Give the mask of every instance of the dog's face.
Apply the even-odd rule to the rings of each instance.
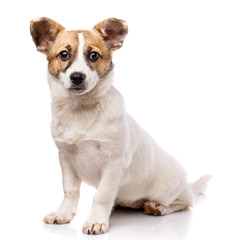
[[[98,24],[90,31],[81,30],[75,31],[65,31],[64,27],[52,20],[47,18],[40,18],[31,21],[30,29],[32,37],[38,50],[39,51],[46,54],[48,62],[48,67],[49,73],[55,77],[62,85],[67,90],[78,95],[79,95],[89,92],[96,86],[99,81],[103,79],[109,74],[113,67],[112,58],[112,52],[121,47],[128,32],[127,25],[125,21],[114,18],[111,18],[103,21]]]

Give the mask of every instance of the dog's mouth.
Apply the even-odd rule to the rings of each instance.
[[[70,88],[70,90],[79,91],[80,90],[84,90],[84,88],[80,87],[76,87],[74,88]]]
[[[86,89],[84,88],[86,87],[72,87],[67,90],[71,91],[73,93],[79,94],[84,93]]]

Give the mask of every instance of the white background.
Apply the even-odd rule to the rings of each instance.
[[[0,51],[1,55],[0,96],[0,229],[0,239],[56,239],[60,240],[100,239],[104,240],[123,239],[209,239],[231,239],[230,229],[230,190],[231,176],[230,172],[231,150],[231,40],[231,1],[198,0],[190,1],[183,0],[141,1],[89,1],[85,0],[79,1],[48,1],[10,0],[1,2],[0,27]],[[77,29],[90,29],[100,21],[110,17],[116,17],[128,21],[129,33],[123,47],[114,54],[115,69],[116,73],[115,84],[124,96],[127,110],[153,137],[160,145],[179,160],[188,171],[189,181],[193,181],[202,174],[207,173],[214,175],[205,194],[197,199],[195,208],[185,212],[175,213],[165,217],[149,217],[138,211],[117,211],[112,214],[109,233],[102,236],[90,236],[82,234],[81,227],[90,210],[94,190],[83,184],[81,191],[81,197],[77,216],[71,224],[55,226],[43,224],[42,220],[45,215],[58,207],[63,198],[60,167],[57,156],[57,151],[52,139],[49,126],[51,120],[50,107],[50,95],[46,78],[46,61],[45,56],[37,52],[29,32],[29,20],[42,16],[46,16],[57,21],[70,30]]]

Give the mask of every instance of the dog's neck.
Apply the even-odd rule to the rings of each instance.
[[[113,81],[113,71],[111,71],[105,78],[101,79],[99,83],[97,84],[93,90],[89,92],[82,95],[77,95],[63,88],[63,87],[57,78],[48,73],[48,82],[50,87],[52,99],[52,103],[59,106],[60,107],[65,107],[66,104],[71,105],[73,109],[77,110],[87,108],[85,109],[93,108],[100,104],[102,100],[108,93],[111,90]]]

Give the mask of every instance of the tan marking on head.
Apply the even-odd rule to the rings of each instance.
[[[78,42],[77,31],[63,31],[57,36],[56,41],[55,41],[47,55],[47,60],[49,61],[48,68],[49,72],[53,75],[58,78],[59,73],[60,71],[64,71],[72,62],[76,54],[78,47],[79,43]],[[61,51],[66,50],[70,54],[70,58],[68,60],[64,61],[60,59],[59,55]]]
[[[85,40],[84,52],[86,59],[88,62],[91,68],[97,71],[100,78],[102,78],[106,76],[112,68],[113,67],[112,60],[112,53],[108,48],[104,41],[102,41],[102,37],[95,31],[83,31],[83,33]],[[97,61],[94,62],[90,61],[89,56],[91,52],[95,52],[99,53],[100,57]]]
[[[93,70],[96,70],[100,78],[105,77],[110,71],[113,67],[112,60],[112,54],[105,43],[97,32],[93,31],[63,31],[57,36],[56,40],[49,51],[47,55],[47,60],[49,61],[48,68],[49,72],[53,75],[58,78],[60,71],[63,71],[69,67],[73,61],[77,53],[79,44],[78,37],[78,33],[83,33],[85,43],[84,46],[84,53],[86,61]],[[102,56],[95,62],[91,62],[89,59],[89,54],[94,51],[97,52]],[[59,57],[59,53],[64,50],[68,51],[71,57],[66,61],[62,61]]]

